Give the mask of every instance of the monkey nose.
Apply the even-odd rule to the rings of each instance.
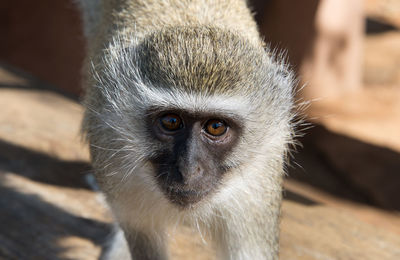
[[[180,169],[180,172],[182,176],[183,181],[185,185],[192,185],[197,183],[201,181],[202,177],[204,176],[204,172],[203,167],[202,167],[199,165],[194,165],[196,166],[189,167],[185,167],[182,169]]]

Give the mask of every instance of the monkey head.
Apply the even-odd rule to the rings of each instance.
[[[266,178],[278,178],[276,171],[268,171],[268,167],[281,164],[291,135],[291,111],[293,76],[284,64],[278,62],[263,47],[252,44],[234,32],[204,27],[173,27],[150,33],[142,38],[134,37],[118,38],[106,48],[99,64],[93,63],[91,96],[85,101],[88,108],[85,117],[85,125],[97,174],[107,176],[99,181],[105,191],[113,189],[111,197],[116,195],[115,188],[130,183],[131,189],[137,183],[146,183],[145,188],[140,188],[140,194],[130,200],[143,200],[158,193],[161,200],[179,209],[192,208],[203,201],[208,201],[222,190],[226,181],[233,178],[256,179],[249,169],[249,165],[257,165],[271,175]]]

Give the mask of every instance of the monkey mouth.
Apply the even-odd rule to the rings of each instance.
[[[166,189],[166,194],[170,201],[175,204],[181,207],[187,207],[196,203],[200,201],[207,195],[211,192],[211,189],[199,189],[202,191],[198,191],[195,189],[191,189],[179,187],[170,187]]]
[[[198,203],[208,196],[218,187],[220,175],[214,174],[206,174],[198,178],[191,178],[183,179],[181,174],[177,174],[176,172],[164,170],[161,174],[157,175],[156,179],[160,189],[166,198],[173,204],[181,208],[185,208],[190,207],[197,203]]]

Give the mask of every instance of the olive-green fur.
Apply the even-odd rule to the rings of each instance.
[[[177,87],[189,92],[197,92],[209,94],[235,94],[240,93],[245,95],[249,92],[254,92],[256,87],[260,86],[265,73],[264,61],[266,57],[263,47],[250,45],[249,41],[233,33],[214,28],[200,27],[173,27],[148,35],[139,46],[139,68],[144,77],[156,86],[163,87]]]

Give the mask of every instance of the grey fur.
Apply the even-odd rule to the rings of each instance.
[[[126,237],[132,254],[137,259],[164,259],[167,254],[165,250],[165,239],[168,226],[185,222],[212,236],[217,246],[220,259],[277,259],[278,254],[279,222],[282,177],[284,173],[284,162],[288,147],[293,137],[292,122],[293,75],[282,61],[282,57],[275,58],[271,51],[265,49],[245,1],[235,0],[195,0],[191,1],[163,0],[155,1],[112,0],[96,1],[80,0],[88,39],[88,54],[85,67],[84,81],[87,88],[85,99],[86,110],[83,127],[90,145],[91,155],[97,181]],[[220,182],[217,191],[185,209],[180,208],[170,202],[159,188],[154,177],[154,168],[149,159],[163,148],[163,143],[153,138],[149,131],[146,119],[150,109],[155,107],[160,110],[176,110],[194,113],[211,113],[236,118],[244,118],[243,130],[237,142],[223,162],[230,169]],[[109,259],[116,259],[111,253],[107,253]]]

